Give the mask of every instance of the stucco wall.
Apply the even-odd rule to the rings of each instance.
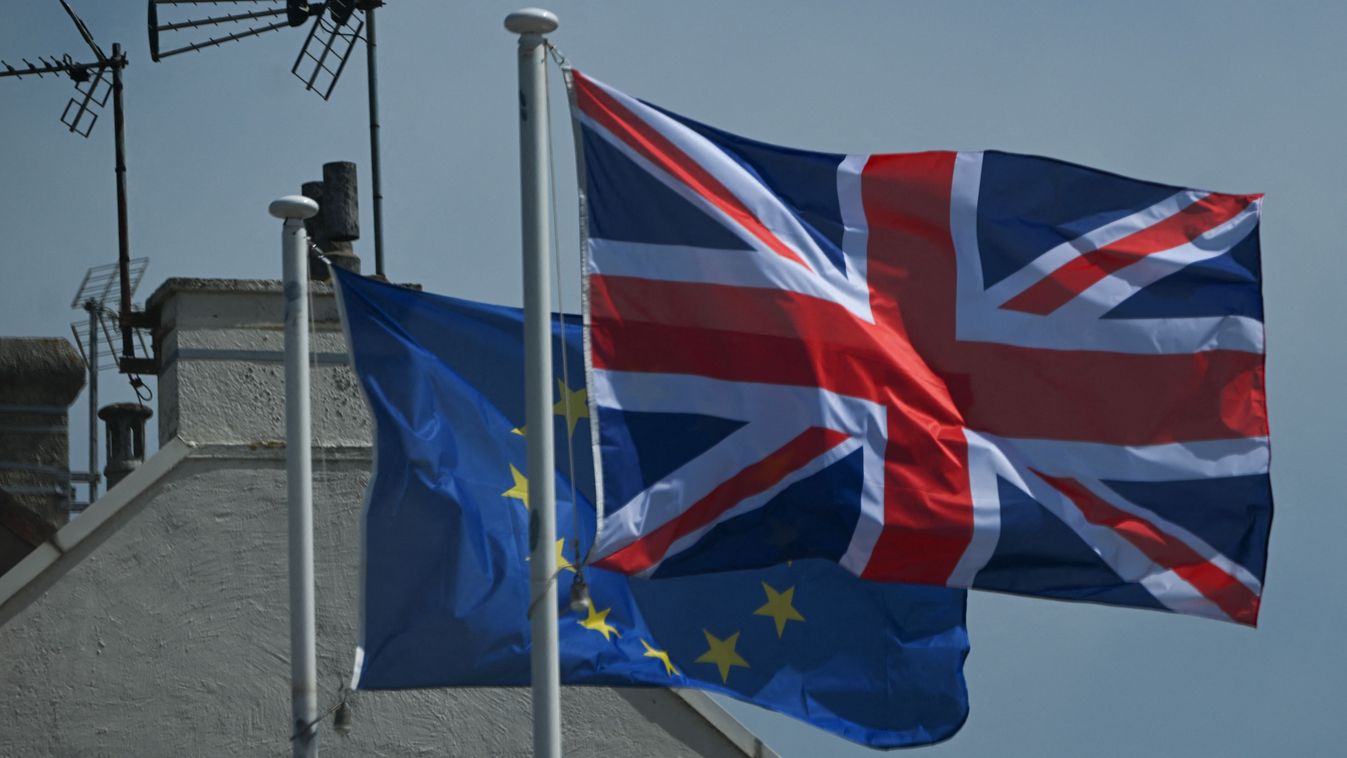
[[[197,451],[130,507],[135,515],[0,630],[0,756],[78,756],[288,755],[289,715],[286,526],[283,450],[215,447]],[[330,756],[498,756],[528,754],[530,745],[528,690],[517,688],[354,693],[355,725],[352,734],[340,737],[324,724],[320,750]],[[334,702],[340,684],[349,678],[355,634],[359,506],[370,466],[365,451],[347,449],[315,459],[315,488],[319,673],[323,705]],[[682,755],[744,755],[674,694],[666,691],[565,688],[563,695],[564,744],[568,756]]]
[[[239,444],[284,438],[283,315],[279,281],[170,279],[148,300],[158,322],[156,332],[159,367],[157,421],[161,440],[177,436],[188,440]],[[315,445],[367,445],[371,436],[368,415],[349,365],[331,286],[315,282],[311,287],[311,356],[312,432]]]

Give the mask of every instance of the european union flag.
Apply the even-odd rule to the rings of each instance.
[[[561,667],[563,684],[691,687],[721,693],[797,718],[857,742],[876,747],[911,746],[948,738],[963,724],[969,706],[961,667],[968,651],[963,590],[864,583],[830,562],[806,560],[762,570],[648,581],[592,568],[585,569],[594,605],[585,614],[570,612],[564,601],[594,533],[593,473],[583,373],[582,329],[577,318],[555,325],[556,401],[553,429],[524,429],[521,311],[411,291],[336,269],[337,288],[354,363],[376,427],[376,463],[364,519],[363,633],[357,654],[356,687],[370,689],[527,684],[529,680],[529,587],[526,538],[529,483],[525,463],[526,434],[556,433]],[[787,524],[779,538],[793,539]]]

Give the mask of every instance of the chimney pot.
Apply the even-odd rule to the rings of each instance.
[[[319,206],[319,212],[304,221],[307,234],[311,242],[321,248],[325,249],[330,241],[324,223],[324,183],[320,181],[304,182],[301,186],[301,194],[317,202]]]
[[[302,186],[302,194],[318,202],[321,209],[317,215],[306,221],[306,229],[313,244],[319,248],[333,265],[359,273],[360,261],[351,243],[359,238],[358,186],[356,163],[339,161],[323,164],[323,181],[306,182]],[[326,281],[331,277],[326,268],[315,261],[311,267],[310,276],[313,280]]]
[[[114,403],[103,407],[97,414],[106,423],[106,454],[107,462],[104,472],[110,489],[142,463],[145,456],[145,432],[146,422],[152,415],[151,409],[137,403]]]
[[[356,164],[352,162],[339,161],[323,164],[323,199],[320,212],[329,240],[340,242],[352,242],[359,239],[358,189]]]

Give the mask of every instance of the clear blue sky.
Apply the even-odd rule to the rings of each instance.
[[[1340,3],[1172,2],[603,2],[552,2],[563,24],[552,38],[576,65],[622,89],[722,128],[785,145],[850,152],[993,148],[1050,155],[1161,182],[1233,192],[1266,192],[1262,231],[1277,509],[1260,630],[1170,615],[975,594],[969,599],[971,715],[963,731],[930,755],[1304,755],[1333,753],[1345,743],[1347,576],[1338,560],[1347,526],[1341,471],[1347,411],[1340,394],[1347,363],[1341,331],[1347,320],[1341,220],[1346,212],[1347,6]],[[289,30],[157,64],[148,61],[144,0],[73,0],[104,47],[122,40],[133,61],[125,76],[133,253],[153,258],[141,297],[169,276],[279,277],[279,226],[266,213],[267,202],[318,176],[323,161],[355,160],[368,180],[364,70],[357,56],[330,103],[304,92],[289,71],[303,34]],[[512,304],[520,302],[514,42],[500,22],[519,2],[395,0],[380,16],[388,272],[438,292]],[[56,123],[72,85],[52,79],[0,82],[0,334],[64,336],[79,313],[67,308],[84,268],[116,260],[111,109],[87,141],[70,135]],[[0,56],[10,60],[83,49],[54,0],[6,0],[0,8]],[[565,111],[557,111],[558,201],[568,309],[578,304],[574,179]],[[747,724],[787,757],[867,753],[753,708],[734,708]],[[105,399],[128,399],[123,380],[104,374]],[[371,261],[367,193],[361,254]],[[76,407],[71,426],[83,429],[84,413]]]

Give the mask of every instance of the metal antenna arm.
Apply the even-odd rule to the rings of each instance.
[[[93,37],[83,22],[74,11],[66,0],[59,0],[62,6],[75,25],[81,36],[95,54],[100,63],[107,61],[107,57],[95,41]]]
[[[25,60],[26,68],[16,68],[1,60],[0,65],[6,69],[0,72],[0,78],[9,77],[20,77],[32,75],[40,76],[49,73],[68,73],[74,69],[94,67],[99,63],[84,64],[74,63],[69,60],[69,56],[65,56],[65,60],[58,63],[47,63],[41,66],[37,66]]]
[[[194,43],[178,48],[161,52],[156,51],[152,56],[156,62],[164,58],[187,52],[197,51],[206,48],[225,44],[234,41],[291,26],[287,20],[273,24],[257,27],[220,37],[214,37],[198,43]]]
[[[168,31],[201,27],[261,18],[287,15],[287,10],[283,8],[211,17],[195,20],[190,20],[157,26],[157,31]]]

